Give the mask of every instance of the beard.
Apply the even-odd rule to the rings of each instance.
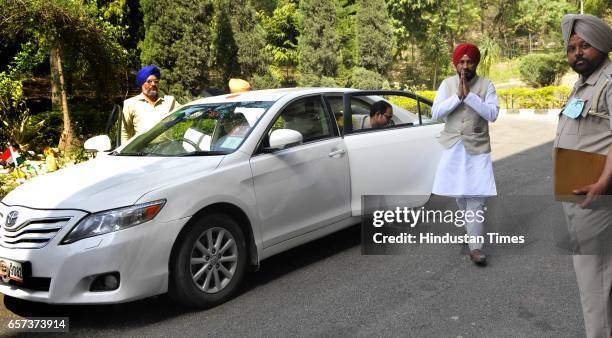
[[[575,72],[581,75],[590,75],[594,71],[596,67],[593,63],[588,60],[584,58],[577,58],[570,66]],[[582,63],[578,65],[577,62],[582,62]]]
[[[476,76],[476,72],[474,71],[470,71],[466,70],[465,73],[466,78],[469,82],[470,81]],[[461,77],[461,73],[459,72],[456,73]]]
[[[157,98],[158,94],[158,90],[153,88],[147,90],[143,90],[143,92],[146,96],[154,98]]]

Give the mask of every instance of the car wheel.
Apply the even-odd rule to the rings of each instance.
[[[225,301],[234,294],[240,284],[246,270],[247,258],[246,245],[242,231],[234,219],[222,214],[210,214],[202,217],[192,224],[179,236],[171,257],[169,269],[169,294],[171,298],[180,303],[187,306],[204,308],[213,306]]]

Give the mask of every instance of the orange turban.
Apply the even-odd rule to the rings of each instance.
[[[229,82],[230,93],[237,93],[242,92],[249,91],[251,90],[251,86],[247,81],[240,79],[235,78],[231,78]]]
[[[480,60],[480,52],[477,46],[469,43],[463,43],[465,44],[460,44],[455,47],[452,57],[452,61],[455,66],[459,63],[460,59],[465,55],[466,55],[476,63],[476,66]]]

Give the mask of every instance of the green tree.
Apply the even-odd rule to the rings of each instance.
[[[354,88],[363,89],[368,89],[372,90],[388,88],[390,87],[388,82],[379,73],[360,67],[353,68],[350,80],[350,87]]]
[[[237,75],[249,79],[256,75],[264,75],[267,71],[268,67],[272,61],[271,56],[265,51],[266,41],[266,32],[259,23],[254,7],[249,0],[221,0],[220,3],[225,7],[230,9],[231,26],[237,46],[237,59],[240,71]]]
[[[584,12],[590,14],[595,15],[601,17],[608,17],[609,20],[612,15],[612,4],[610,0],[586,0],[584,6]]]
[[[43,52],[49,55],[51,76],[52,101],[55,106],[62,106],[63,126],[59,147],[67,154],[74,148],[74,134],[68,102],[66,69],[71,68],[93,73],[101,86],[111,81],[108,75],[113,73],[111,71],[122,64],[125,50],[117,43],[121,30],[102,18],[99,9],[94,1],[57,0],[12,0],[0,2],[0,36],[10,39],[19,35],[26,38],[37,46],[36,54]]]
[[[272,72],[277,72],[285,84],[294,84],[292,75],[292,71],[297,67],[298,63],[297,41],[299,33],[297,5],[289,2],[282,5],[273,10],[272,16],[268,16],[260,11],[261,23],[266,33],[266,51],[271,54],[273,58],[272,67]]]
[[[336,29],[338,40],[338,46],[339,50],[338,55],[338,69],[336,78],[338,78],[340,82],[345,83],[350,82],[353,68],[357,66],[358,60],[356,33],[355,17],[357,10],[357,5],[355,0],[335,0],[337,21],[336,22]]]
[[[143,15],[140,9],[140,0],[96,0],[105,20],[116,26],[124,27],[123,33],[120,37],[120,43],[128,51],[128,60],[131,68],[137,68],[140,64],[140,52],[138,48],[138,43],[144,39]]]
[[[161,68],[162,74],[162,87],[180,100],[190,99],[199,91],[211,85],[209,71],[213,65],[211,48],[212,42],[212,30],[210,26],[214,13],[214,7],[211,0],[190,1],[186,0],[141,0],[145,32],[143,41],[141,45],[141,60],[143,64],[154,64]]]
[[[490,70],[493,64],[500,60],[500,47],[494,39],[488,35],[484,35],[481,39],[479,44],[479,48],[481,53],[481,60],[478,66],[478,70],[481,75],[485,76],[489,76]]]
[[[357,5],[357,11],[355,20],[356,36],[358,56],[358,65],[369,70],[385,75],[392,60],[392,55],[394,44],[392,28],[386,6],[383,1],[373,0],[358,0]]]
[[[427,40],[428,27],[430,26],[430,19],[427,15],[430,13],[435,13],[438,7],[436,0],[387,0],[386,2],[398,45],[403,47],[409,44]]]
[[[518,34],[528,35],[528,44],[529,52],[533,51],[536,37],[542,37],[551,33],[560,37],[560,23],[562,16],[575,10],[575,7],[565,0],[520,0],[518,3],[518,11],[516,19],[513,23]]]
[[[431,81],[429,87],[436,89],[439,79],[447,75],[450,61],[449,54],[455,44],[460,41],[464,40],[466,33],[471,29],[476,29],[474,22],[479,22],[479,11],[475,0],[470,0],[463,2],[455,2],[448,0],[389,0],[387,4],[391,16],[398,47],[398,53],[394,56],[398,62],[408,59],[405,77],[411,79],[417,78],[421,84]]]
[[[299,68],[300,74],[300,85],[308,86],[313,85],[319,85],[322,77],[335,77],[338,69],[338,39],[335,28],[336,18],[335,6],[332,0],[302,0],[299,6],[301,33],[298,39]]]

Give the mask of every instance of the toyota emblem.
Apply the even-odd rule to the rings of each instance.
[[[12,211],[7,215],[5,223],[5,227],[9,228],[14,226],[17,222],[17,220],[19,213],[18,211]]]

